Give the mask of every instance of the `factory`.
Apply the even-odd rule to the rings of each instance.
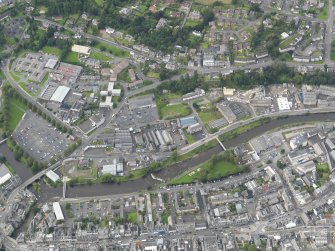
[[[61,208],[59,202],[53,202],[53,210],[56,217],[57,221],[62,221],[64,220],[64,216]]]

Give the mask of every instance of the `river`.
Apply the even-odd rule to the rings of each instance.
[[[152,179],[151,176],[147,176],[138,180],[125,182],[118,184],[97,184],[81,186],[68,187],[66,196],[71,198],[80,197],[88,197],[93,196],[115,194],[137,192],[150,188],[158,184],[159,182]],[[289,117],[280,119],[275,119],[261,126],[239,135],[235,138],[224,142],[225,148],[231,148],[248,141],[258,135],[260,135],[266,132],[285,125],[295,123],[300,123],[316,121],[335,121],[335,113],[328,113],[326,114],[313,114]],[[193,167],[207,160],[213,155],[222,151],[221,147],[218,144],[218,146],[208,150],[190,159],[160,171],[155,175],[165,180],[167,180],[177,176],[188,169]],[[13,155],[5,144],[0,146],[0,151],[7,159],[17,173],[21,177],[23,181],[28,179],[32,176],[32,172],[22,164],[16,161],[15,160]],[[46,201],[55,196],[61,196],[61,189],[56,189],[44,187],[43,192],[40,196],[40,201]]]

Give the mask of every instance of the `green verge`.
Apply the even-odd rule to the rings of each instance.
[[[173,185],[188,184],[198,181],[204,182],[221,179],[222,178],[239,173],[244,172],[248,170],[246,166],[239,167],[235,164],[236,162],[234,154],[230,151],[227,151],[222,154],[218,155],[214,155],[211,159],[196,167],[191,170],[188,170],[178,177],[170,182],[169,185]]]

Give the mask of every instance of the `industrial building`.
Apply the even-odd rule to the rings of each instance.
[[[63,103],[64,100],[70,91],[70,88],[66,86],[59,86],[53,94],[50,99],[50,101],[56,102],[59,103]]]
[[[59,202],[53,202],[53,210],[56,217],[57,221],[62,221],[64,220],[64,216],[61,208]]]
[[[54,172],[54,171],[51,170],[47,172],[46,175],[47,177],[55,183],[59,180],[60,180],[60,179],[59,175]]]
[[[145,108],[149,108],[156,107],[156,105],[154,101],[154,95],[145,95],[147,96],[143,96],[135,98],[129,99],[129,106],[130,110],[141,109]]]
[[[114,176],[122,176],[124,175],[124,171],[123,160],[121,159],[120,158],[117,162],[117,159],[114,159],[112,164],[104,165],[103,166],[101,171],[103,175],[106,174],[110,174]]]
[[[179,126],[179,127],[184,128],[186,128],[190,126],[191,125],[198,123],[194,116],[188,116],[186,117],[181,118],[178,120]]]
[[[279,111],[291,110],[290,109],[290,105],[288,101],[287,97],[278,97],[277,100],[278,107]]]
[[[1,164],[0,167],[0,185],[2,185],[9,181],[10,180],[12,176],[10,172],[7,167],[3,164]]]

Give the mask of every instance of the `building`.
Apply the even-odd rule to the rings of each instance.
[[[80,45],[74,44],[71,49],[74,52],[78,52],[76,53],[87,55],[87,56],[90,55],[91,49],[90,47]]]
[[[6,166],[7,165],[1,164],[0,169],[0,185],[3,185],[4,184],[11,179],[12,176],[10,172]]]
[[[288,101],[287,97],[278,97],[277,100],[279,112],[280,111],[290,110],[290,105]]]
[[[182,100],[185,102],[201,97],[205,95],[205,91],[203,89],[197,88],[193,91],[195,92],[191,92],[184,95],[183,96]]]
[[[308,140],[307,138],[302,135],[299,135],[295,137],[290,140],[290,146],[292,150],[294,150],[298,148],[307,146]]]
[[[60,180],[60,179],[59,175],[54,172],[54,171],[51,170],[47,172],[46,175],[47,177],[55,183],[59,180]]]
[[[112,96],[106,96],[106,97],[105,101],[100,102],[99,107],[102,108],[111,108],[113,107]]]
[[[61,208],[59,202],[53,202],[53,210],[56,217],[57,221],[62,221],[64,220],[64,216]]]
[[[308,161],[303,163],[298,163],[295,167],[294,165],[294,170],[298,172],[299,175],[303,175],[308,173],[311,172],[315,171],[316,169],[315,163],[312,161]]]
[[[236,116],[228,104],[222,103],[218,104],[217,103],[217,107],[221,113],[228,122],[229,123],[231,123],[237,120],[237,117]]]
[[[192,125],[197,124],[197,122],[194,116],[188,116],[186,117],[181,118],[177,121],[179,122],[179,126],[182,128],[186,128]]]
[[[147,95],[135,98],[129,99],[129,106],[130,110],[140,109],[147,108],[151,108],[156,107],[156,105],[154,101],[154,95],[150,94],[152,95]]]
[[[317,102],[317,98],[315,92],[309,92],[303,91],[302,96],[303,104],[309,106],[315,106]]]
[[[101,171],[103,175],[106,174],[110,174],[114,176],[123,176],[124,172],[123,160],[121,159],[120,158],[117,162],[117,159],[114,159],[112,164],[104,165],[103,164],[102,171]]]
[[[198,123],[194,124],[193,124],[189,126],[188,127],[188,131],[191,135],[192,134],[202,131],[202,126]]]
[[[236,90],[232,88],[228,88],[224,87],[223,90],[223,95],[226,96],[233,96]]]
[[[50,99],[50,101],[56,102],[59,103],[63,103],[64,100],[70,91],[70,88],[66,86],[59,86],[53,94]]]

